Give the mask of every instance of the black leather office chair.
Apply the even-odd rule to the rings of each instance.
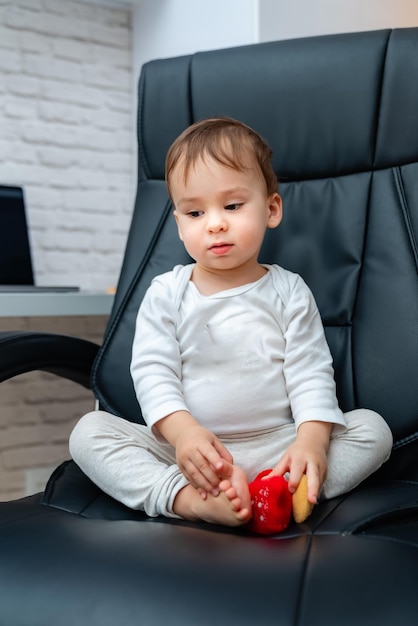
[[[130,351],[137,309],[152,277],[188,260],[177,235],[164,182],[164,156],[172,140],[194,120],[224,114],[243,120],[262,134],[271,144],[284,202],[284,219],[279,229],[269,232],[261,256],[263,262],[277,263],[302,275],[315,294],[333,356],[340,404],[344,411],[360,406],[378,410],[390,424],[395,442],[392,457],[371,479],[347,495],[318,505],[306,524],[292,524],[284,533],[268,538],[251,535],[245,528],[235,529],[163,519],[150,519],[117,503],[94,486],[70,460],[56,470],[44,493],[0,505],[0,624],[5,626],[130,625],[160,626],[251,625],[315,626],[416,625],[418,616],[418,29],[403,29],[275,42],[152,62],[144,66],[139,87],[138,135],[139,145],[139,184],[132,224],[115,301],[102,348],[73,338],[10,332],[0,337],[0,377],[4,379],[31,369],[44,369],[91,386],[102,407],[132,421],[141,419],[129,372]]]

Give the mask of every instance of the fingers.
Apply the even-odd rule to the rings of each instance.
[[[221,475],[225,472],[225,468],[230,465],[232,461],[232,457],[229,452],[218,439],[214,434],[197,424],[193,426],[183,430],[177,437],[175,444],[177,465],[191,485],[198,490],[204,499],[206,493],[210,493],[214,495],[218,495],[219,491],[218,487]]]
[[[320,481],[318,472],[307,472],[308,496],[308,502],[312,504],[317,504],[318,498],[320,487]]]
[[[318,501],[319,495],[323,485],[326,479],[327,473],[327,467],[325,466],[319,465],[313,468],[308,467],[307,475],[308,483],[308,501],[312,504],[316,504]]]
[[[215,438],[214,442],[214,447],[215,449],[223,460],[225,460],[228,464],[232,465],[233,463],[233,458],[229,451],[228,450],[222,443],[219,439]],[[213,463],[216,468],[218,464],[219,466],[219,460],[218,463]]]
[[[181,470],[190,484],[201,492],[208,492],[214,495],[219,493],[218,486],[220,480],[216,472],[206,461],[203,456],[199,459],[189,460],[180,467]]]
[[[272,474],[281,475],[288,474],[288,486],[290,493],[294,494],[298,486],[303,475],[306,474],[308,486],[308,501],[312,504],[316,504],[318,500],[319,494],[326,476],[326,468],[320,463],[315,461],[296,458],[286,455],[284,455],[272,472]]]
[[[218,486],[221,479],[221,474],[224,474],[226,465],[230,465],[230,463],[224,459],[213,445],[208,444],[201,446],[193,451],[188,458],[183,460],[179,466],[184,475],[195,488],[215,495],[219,495],[219,490]],[[227,452],[221,443],[223,453]],[[225,456],[232,459],[229,453]]]
[[[293,463],[289,469],[289,474],[288,483],[289,491],[293,494],[296,490],[298,486],[303,474],[306,473],[306,464],[302,463]],[[309,484],[309,479],[308,482]]]
[[[290,459],[287,455],[283,455],[279,462],[274,468],[271,473],[271,475],[277,475],[282,476],[288,472],[290,468]]]
[[[283,476],[283,475],[288,474],[287,478],[288,480],[288,487],[290,492],[294,493],[299,484],[300,480],[306,469],[306,461],[303,459],[294,458],[286,452],[272,471],[271,474]]]

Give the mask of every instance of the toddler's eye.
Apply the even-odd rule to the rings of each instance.
[[[196,218],[202,215],[202,211],[194,210],[196,211],[190,211],[188,212],[188,216],[192,218]]]
[[[225,210],[232,211],[234,211],[240,208],[241,204],[237,203],[233,203],[225,206]]]

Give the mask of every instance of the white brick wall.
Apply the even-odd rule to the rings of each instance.
[[[25,192],[37,284],[77,284],[86,289],[103,289],[116,283],[120,269],[133,203],[133,160],[135,137],[132,108],[131,9],[86,4],[75,0],[0,0],[0,184],[23,185]]]
[[[133,159],[135,136],[132,107],[131,30],[131,14],[129,9],[86,4],[73,0],[0,0],[0,184],[15,184],[24,186],[37,284],[77,284],[86,289],[103,289],[116,283],[120,268],[133,204]],[[45,478],[56,465],[68,458],[68,434],[80,416],[94,407],[92,394],[78,385],[44,373],[33,372],[0,384],[0,500],[16,498],[41,489]],[[17,329],[45,330],[84,337],[100,344],[106,321],[104,317],[0,318],[0,330]]]

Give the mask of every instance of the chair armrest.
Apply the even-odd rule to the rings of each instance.
[[[91,388],[90,381],[91,368],[100,346],[89,341],[74,337],[50,333],[26,331],[6,331],[0,333],[0,382],[21,374],[36,370],[42,370],[73,381],[89,389]]]

